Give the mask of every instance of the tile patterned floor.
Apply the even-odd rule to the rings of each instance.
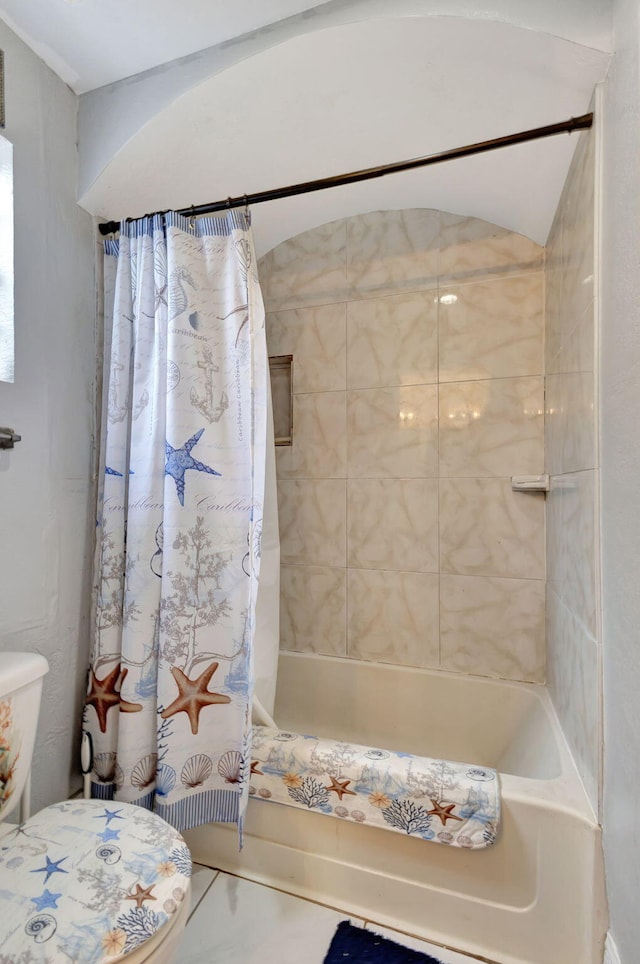
[[[195,865],[192,886],[192,910],[179,954],[180,964],[321,964],[338,923],[349,916],[319,905],[225,873]],[[351,917],[355,925],[366,926],[398,943],[434,956],[444,964],[473,964],[474,959]]]

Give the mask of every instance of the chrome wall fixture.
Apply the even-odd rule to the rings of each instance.
[[[0,427],[0,449],[13,449],[15,443],[21,441],[22,437],[18,434],[16,434],[12,428],[4,427]]]

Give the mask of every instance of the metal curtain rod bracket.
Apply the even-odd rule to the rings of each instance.
[[[590,112],[565,121],[480,142],[422,157],[305,182],[238,197],[230,197],[225,200],[181,209],[178,213],[190,218],[238,207],[243,207],[273,200],[300,195],[367,180],[461,158],[550,136],[591,128],[594,114]],[[98,225],[100,233],[106,235],[117,232],[120,226],[118,222],[112,221]]]

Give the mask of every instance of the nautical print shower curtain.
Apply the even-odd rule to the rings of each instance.
[[[225,217],[190,220],[173,213],[122,224],[119,239],[105,246],[105,357],[95,576],[95,628],[84,719],[93,747],[92,796],[136,803],[156,812],[180,830],[209,821],[242,821],[248,793],[251,717],[253,632],[259,563],[266,446],[267,359],[263,308],[248,217],[231,210]]]

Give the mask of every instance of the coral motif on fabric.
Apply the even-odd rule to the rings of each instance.
[[[251,733],[252,657],[264,490],[268,366],[262,304],[248,219],[236,211],[192,223],[174,213],[122,224],[119,240],[105,243],[105,316],[104,417],[96,534],[94,634],[84,720],[93,742],[92,795],[98,799],[125,801],[153,810],[180,829],[215,820],[241,821],[247,801]],[[115,947],[131,939],[125,918],[107,940]],[[102,829],[102,844],[117,845],[114,820]],[[148,918],[138,914],[134,931],[143,934]]]
[[[81,961],[85,964],[107,964],[111,959],[144,943],[166,924],[188,894],[192,859],[181,835],[149,812],[123,803],[111,809],[96,801],[72,800],[48,807],[2,839],[0,850],[0,873],[6,869],[11,881],[10,889],[0,890],[0,946],[5,960],[37,962]],[[118,843],[103,843],[105,831]]]
[[[371,825],[442,844],[472,849],[486,848],[495,841],[500,819],[500,797],[497,772],[492,769],[322,739],[255,726],[253,734],[250,795],[255,798],[311,810],[340,818]]]

